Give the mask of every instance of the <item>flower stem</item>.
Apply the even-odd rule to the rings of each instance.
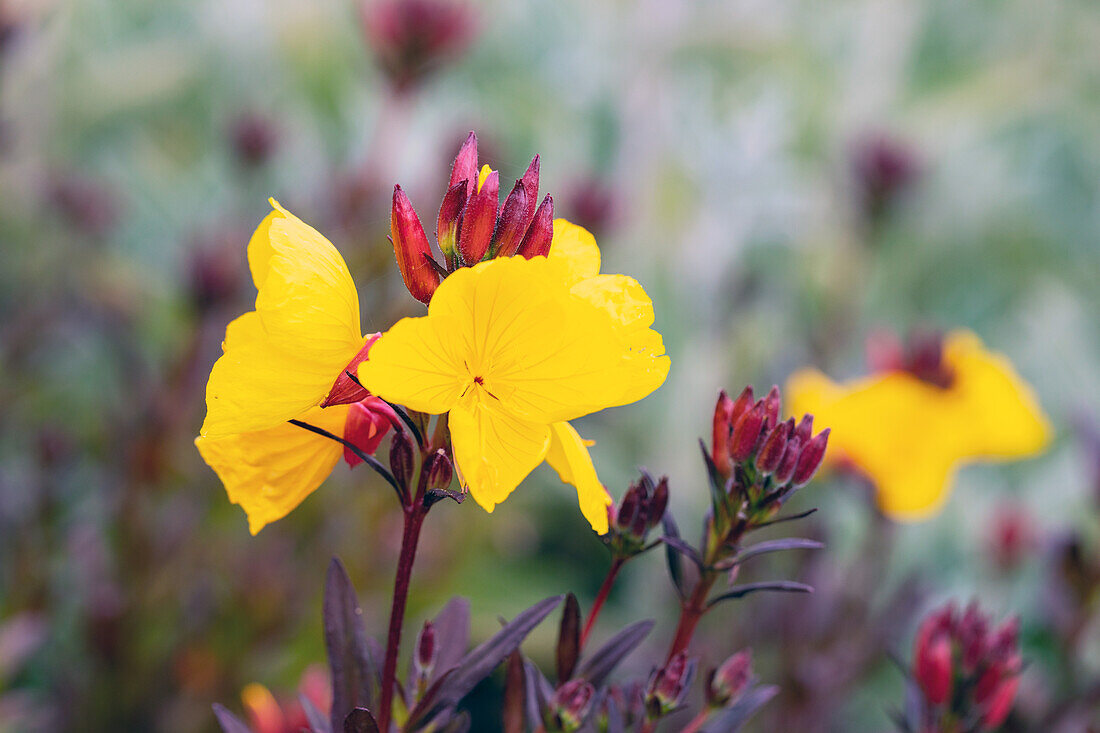
[[[580,638],[579,646],[582,651],[587,639],[606,600],[613,584],[618,574],[625,562],[625,558],[616,557],[613,561],[594,601]]]
[[[696,733],[706,721],[710,713],[710,709],[704,709],[682,729],[681,733]]]
[[[392,709],[393,694],[396,681],[396,670],[402,630],[411,576],[421,529],[427,510],[423,504],[422,498],[418,496],[411,506],[404,508],[404,528],[397,568],[382,677],[380,701],[377,717],[380,731],[388,732]]]
[[[691,596],[682,603],[680,619],[667,656],[666,662],[688,647],[698,624],[707,609],[706,603],[711,589],[717,577],[717,574],[707,573],[702,576],[696,584]]]

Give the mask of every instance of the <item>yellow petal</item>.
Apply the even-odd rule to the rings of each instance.
[[[612,499],[600,481],[585,442],[568,422],[558,422],[550,426],[551,438],[546,460],[557,472],[562,481],[576,487],[580,509],[595,531],[602,536],[608,532],[608,516],[607,507],[611,505]]]
[[[343,447],[337,442],[288,423],[283,423],[268,429],[219,437],[198,437],[195,442],[202,457],[214,470],[225,485],[230,501],[241,506],[246,512],[251,533],[255,534],[266,525],[283,517],[296,507],[325,480],[342,455]],[[348,406],[325,408],[314,408],[302,416],[303,421],[341,436]]]
[[[595,276],[599,273],[601,265],[601,255],[594,237],[587,230],[564,219],[560,218],[553,221],[553,238],[548,258],[562,265],[567,269],[570,282],[574,282]]]
[[[207,415],[200,434],[213,437],[265,429],[295,417],[320,402],[365,341],[360,333],[358,298],[346,266],[338,252],[321,235],[271,201],[276,209],[260,224],[250,242],[248,252],[250,267],[258,292],[255,311],[243,315],[228,326],[222,356],[214,366],[207,387]]]
[[[249,263],[258,291],[256,306],[270,343],[305,358],[336,365],[331,375],[333,380],[362,343],[358,296],[346,264],[336,248],[319,233],[272,201],[275,209],[258,228],[249,245]]]
[[[303,357],[291,351],[278,348],[271,343],[258,312],[249,312],[229,323],[223,347],[223,354],[214,365],[206,388],[207,414],[200,433],[205,436],[216,437],[259,430],[278,425],[301,414],[321,401],[328,392],[340,370],[357,353],[357,346],[349,346],[347,357],[337,366]]]
[[[448,425],[451,435],[455,461],[460,477],[474,499],[489,513],[507,497],[545,457],[548,449],[550,431],[546,425],[521,420],[488,404],[467,398],[449,412]]]
[[[944,346],[944,360],[954,375],[952,408],[957,420],[969,423],[966,449],[973,456],[994,459],[1032,456],[1043,450],[1051,440],[1051,427],[1033,390],[1019,375],[1006,357],[986,350],[976,335],[966,331],[956,331],[947,336]]]

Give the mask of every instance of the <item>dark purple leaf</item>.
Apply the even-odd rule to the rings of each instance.
[[[795,592],[804,593],[813,593],[813,587],[805,584],[793,581],[764,581],[735,586],[711,600],[706,607],[710,608],[723,601],[741,598],[752,593],[760,591]]]
[[[809,510],[796,514],[778,518],[770,521],[759,524],[753,526],[752,529],[760,529],[769,526],[786,522],[793,521],[808,517],[818,511],[816,507]]]
[[[579,604],[574,594],[570,592],[566,597],[559,633],[559,637],[556,652],[556,665],[557,677],[559,685],[571,679],[578,659],[580,648],[580,640],[581,620]]]
[[[823,543],[815,540],[800,538],[783,538],[761,542],[744,549],[731,561],[723,566],[723,570],[737,565],[752,557],[768,553],[796,549],[820,549],[824,547]]]
[[[732,705],[718,712],[709,718],[698,733],[736,733],[745,722],[762,706],[774,697],[780,689],[775,686],[761,686],[748,691]]]
[[[374,702],[374,688],[377,683],[377,668],[371,655],[363,622],[363,616],[353,587],[346,571],[338,559],[334,558],[327,571],[323,606],[324,634],[331,672],[333,688],[333,702],[330,717],[332,731],[343,730],[346,717],[356,707],[371,707]]]
[[[533,731],[545,725],[542,713],[548,709],[549,702],[554,692],[553,687],[533,662],[526,660],[524,666],[525,671],[526,711],[529,724]]]
[[[680,535],[671,510],[667,510],[662,522],[665,538],[665,551],[668,568],[675,587],[682,600],[689,597],[699,577],[699,568],[693,564],[686,563],[681,553],[668,542],[668,537],[679,541]]]
[[[370,711],[365,708],[360,707],[356,707],[347,715],[344,721],[343,728],[344,733],[379,733],[379,727],[374,717]]]
[[[467,651],[469,643],[470,605],[467,599],[455,596],[444,606],[433,620],[439,650],[433,679],[457,665]]]
[[[618,664],[642,642],[654,626],[654,620],[643,620],[627,626],[611,638],[596,651],[584,659],[576,675],[586,679],[598,689]]]
[[[702,560],[699,556],[697,551],[689,544],[681,538],[665,535],[661,539],[664,543],[673,550],[685,556],[693,562],[698,567],[702,568]]]
[[[250,728],[221,704],[215,703],[212,707],[217,720],[224,733],[252,733]]]

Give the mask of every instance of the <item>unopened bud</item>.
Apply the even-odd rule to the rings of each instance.
[[[647,513],[647,529],[652,529],[661,523],[667,508],[669,496],[668,480],[667,476],[662,476],[649,499],[649,505]]]
[[[821,465],[826,451],[830,429],[826,428],[811,440],[802,451],[792,477],[792,485],[801,486],[809,482]]]
[[[770,425],[774,425],[778,424],[781,406],[781,396],[778,386],[773,385],[771,389],[763,399],[766,419]]]
[[[589,682],[579,679],[574,679],[565,683],[555,692],[550,704],[561,730],[570,732],[579,729],[587,717],[595,696],[595,689]]]
[[[522,180],[517,180],[512,191],[505,201],[495,234],[494,251],[496,256],[505,257],[514,255],[519,248],[528,224],[526,219],[527,203],[528,196]]]
[[[962,652],[962,663],[965,671],[969,673],[975,670],[987,653],[989,640],[989,620],[981,611],[975,601],[968,605],[958,623],[957,636]]]
[[[666,714],[678,706],[691,681],[694,665],[688,661],[686,652],[681,652],[676,655],[662,668],[656,672],[650,681],[646,696],[646,705],[652,715],[656,717]]]
[[[286,719],[281,707],[271,692],[263,685],[256,683],[251,683],[242,690],[241,698],[253,729],[259,733],[281,733],[286,728]]]
[[[424,470],[428,471],[427,490],[438,489],[445,489],[449,487],[453,478],[453,464],[444,449],[439,449],[426,459]]]
[[[751,456],[756,446],[766,419],[766,409],[762,400],[755,404],[753,408],[742,415],[735,424],[730,445],[730,457],[733,462],[743,462]]]
[[[497,218],[499,202],[499,173],[491,170],[487,175],[475,180],[475,190],[468,197],[458,242],[458,249],[465,263],[471,265],[479,263],[489,250]]]
[[[729,657],[712,675],[707,692],[708,701],[712,705],[720,707],[725,706],[738,698],[748,685],[752,676],[752,656],[750,650],[743,650]]]
[[[810,414],[805,414],[797,425],[792,434],[798,437],[803,445],[807,444],[811,440],[813,433],[813,416]]]
[[[920,650],[916,659],[916,678],[928,701],[934,705],[943,704],[949,697],[952,685],[951,655],[952,651],[950,638],[945,635],[937,635]]]
[[[795,435],[788,438],[784,453],[779,465],[774,472],[774,479],[777,485],[781,486],[786,484],[791,481],[796,469],[802,449],[802,443],[799,436]]]
[[[391,443],[389,458],[391,473],[400,486],[408,489],[413,470],[413,459],[414,447],[410,438],[404,429],[396,430]]]
[[[540,173],[540,155],[535,155],[521,179],[523,183],[526,196],[526,208],[524,216],[525,228],[529,226],[534,217],[538,202],[539,177]]]
[[[398,423],[398,417],[388,403],[376,397],[371,396],[350,406],[345,421],[343,434],[344,440],[353,445],[363,454],[370,455],[376,452],[387,432]],[[353,468],[363,461],[350,447],[344,446],[344,458],[348,465]]]
[[[425,677],[430,676],[438,655],[438,645],[436,641],[436,636],[433,624],[429,621],[425,621],[416,641],[415,661],[418,673]]]
[[[730,470],[729,455],[729,446],[733,424],[731,418],[734,402],[729,397],[725,390],[721,390],[717,400],[714,412],[712,432],[712,460],[721,475],[728,476]]]
[[[780,424],[770,431],[765,439],[756,459],[756,467],[762,474],[767,475],[777,470],[783,458],[787,445],[787,437],[794,428],[793,421],[789,421]]]
[[[524,237],[517,253],[528,259],[537,256],[546,256],[550,250],[553,238],[553,198],[547,194],[535,213],[532,221]]]
[[[475,133],[471,131],[461,147],[453,163],[449,183],[449,189],[465,181],[466,187],[466,198],[472,196],[476,190],[478,175],[478,141]]]
[[[997,729],[1004,723],[1011,711],[1019,683],[1019,674],[1013,674],[1002,682],[989,699],[986,709],[981,721],[981,731],[991,731]]]
[[[440,281],[439,273],[430,265],[431,252],[427,237],[411,203],[399,185],[394,187],[391,221],[391,237],[398,266],[406,286],[412,296],[427,305]]]
[[[455,260],[455,254],[460,223],[467,199],[467,186],[465,181],[460,181],[449,189],[443,199],[437,219],[437,241],[449,267],[453,267]]]

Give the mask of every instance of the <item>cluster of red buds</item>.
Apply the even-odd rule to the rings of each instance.
[[[475,26],[472,8],[469,4],[460,0],[366,0],[362,6],[361,18],[364,32],[370,51],[396,91],[404,92],[421,83],[446,61],[459,55],[467,48],[474,36]]]
[[[954,382],[954,373],[943,359],[943,332],[921,328],[910,333],[904,341],[891,331],[876,331],[866,341],[867,364],[875,372],[904,372],[928,384],[946,389]]]
[[[657,481],[644,472],[640,479],[629,487],[617,507],[613,505],[608,508],[609,516],[609,532],[604,536],[604,540],[610,547],[614,558],[626,559],[640,553],[654,545],[647,545],[648,534],[662,522],[668,505],[669,490],[667,477],[662,477]]]
[[[499,174],[485,165],[479,171],[476,134],[471,132],[459,151],[453,164],[448,187],[439,210],[436,235],[438,247],[444,258],[443,266],[435,260],[423,226],[406,194],[398,185],[394,188],[391,219],[391,237],[398,266],[408,291],[418,300],[427,304],[442,279],[459,267],[472,265],[486,259],[519,255],[529,258],[548,254],[553,236],[553,199],[548,195],[538,204],[539,159],[536,155],[521,178],[517,180],[501,207],[499,198],[500,186]]]
[[[1012,709],[1022,667],[1018,639],[1019,619],[1010,619],[994,629],[989,618],[973,602],[960,614],[952,603],[930,614],[921,624],[914,642],[913,678],[924,702],[920,711],[921,721],[908,721],[910,727],[921,733],[965,733],[994,730],[1003,724]]]
[[[797,424],[793,418],[780,422],[781,399],[778,387],[773,386],[765,397],[756,401],[750,385],[733,401],[723,390],[719,395],[714,413],[712,442],[710,458],[716,477],[726,484],[724,493],[729,497],[738,496],[744,501],[743,511],[750,520],[764,519],[772,515],[793,492],[810,481],[821,465],[827,447],[829,428],[813,435],[813,417],[805,414]],[[739,513],[723,500],[724,507],[732,517]]]
[[[574,679],[568,681],[556,689],[550,701],[549,706],[552,720],[548,721],[547,729],[569,733],[577,730],[584,724],[591,710],[596,694],[595,686],[583,679]]]
[[[656,720],[680,708],[691,687],[696,669],[696,660],[688,658],[686,652],[680,652],[672,657],[665,665],[652,673],[646,687],[645,698],[646,713],[649,719]]]

